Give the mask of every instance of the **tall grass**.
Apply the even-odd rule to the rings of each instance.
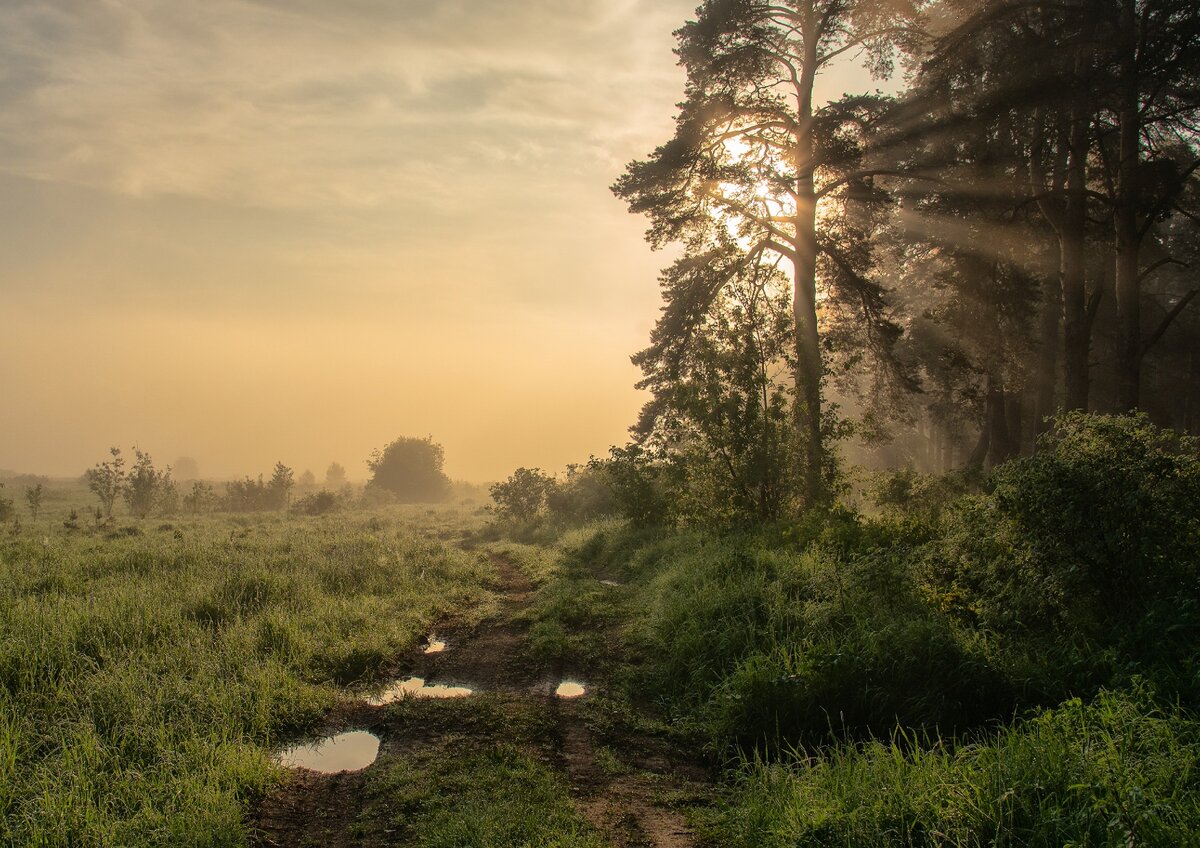
[[[744,766],[730,802],[706,821],[707,835],[717,843],[735,848],[926,846],[1028,846],[1032,848],[1075,846],[1190,846],[1200,845],[1200,728],[1184,714],[1157,706],[1144,688],[1124,693],[1103,693],[1090,705],[1075,700],[965,745],[931,744],[906,737],[795,755],[781,763],[752,759]]]
[[[690,531],[657,538],[631,551],[619,532],[582,546],[568,557],[620,570],[629,584],[622,603],[630,620],[624,631],[639,668],[632,682],[639,693],[651,693],[677,721],[698,725],[719,749],[731,745],[779,745],[787,741],[827,741],[833,736],[885,732],[897,723],[954,731],[1012,711],[1012,696],[1001,674],[989,665],[987,640],[957,628],[920,597],[904,563],[891,551],[845,554],[828,541],[797,547],[768,532],[714,536]],[[585,583],[576,592],[580,601],[589,597]]]
[[[441,614],[483,603],[492,568],[485,558],[448,547],[392,513],[367,516],[188,521],[156,531],[153,522],[130,535],[28,532],[0,543],[0,843],[19,845],[243,845],[245,801],[266,789],[277,776],[266,755],[279,739],[310,725],[343,695],[345,686],[372,681]]]

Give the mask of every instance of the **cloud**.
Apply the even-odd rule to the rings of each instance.
[[[192,4],[155,0],[19,0],[0,6],[0,166],[13,175],[67,182],[135,195],[175,194],[281,208],[379,208],[426,205],[446,210],[466,202],[460,184],[476,181],[476,199],[502,201],[525,181],[548,173],[565,177],[596,164],[608,168],[626,158],[644,119],[648,87],[673,98],[679,88],[663,36],[681,20],[691,2],[548,0],[514,3],[509,0],[221,0]]]
[[[230,471],[257,468],[265,445],[294,457],[323,444],[311,463],[357,456],[401,432],[437,433],[470,476],[496,476],[520,463],[556,467],[620,439],[640,403],[627,355],[641,345],[655,314],[657,257],[645,250],[637,221],[606,190],[627,160],[645,154],[668,134],[682,79],[670,52],[672,31],[690,14],[693,0],[0,0],[0,296],[0,382],[7,390],[0,414],[0,465],[75,473],[108,444],[144,439],[164,453],[227,457]],[[265,435],[259,421],[277,421],[280,412],[297,427]],[[78,408],[101,409],[104,415],[79,417]]]

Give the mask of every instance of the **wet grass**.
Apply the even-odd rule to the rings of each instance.
[[[554,678],[580,678],[590,693],[571,708],[594,742],[592,778],[639,774],[660,749],[708,750],[715,771],[728,766],[719,804],[709,796],[662,798],[687,811],[709,846],[1200,846],[1200,731],[1194,715],[1145,684],[1126,679],[1063,702],[1018,702],[1013,668],[987,637],[952,624],[918,589],[902,544],[886,545],[885,526],[831,525],[815,543],[784,534],[635,531],[610,522],[517,543],[478,529],[479,516],[420,509],[299,519],[277,516],[129,523],[101,532],[67,532],[42,522],[0,542],[0,845],[244,845],[246,808],[280,778],[267,752],[317,726],[349,691],[365,697],[447,612],[464,622],[499,609],[486,589],[500,555],[529,577],[537,592],[518,618],[529,627],[525,659]],[[367,804],[356,826],[365,838],[425,846],[594,846],[605,844],[579,815],[564,774],[561,717],[541,699],[484,692],[456,701],[405,700],[383,707],[384,747],[378,762],[360,776]]]
[[[724,768],[723,802],[685,805],[705,844],[740,848],[810,846],[1200,846],[1200,726],[1194,713],[1135,678],[1063,701],[1021,704],[1005,681],[1014,666],[977,635],[954,627],[912,587],[904,560],[883,555],[848,557],[836,543],[802,544],[770,534],[647,533],[605,526],[559,546],[559,569],[543,585],[532,608],[531,649],[568,666],[598,663],[608,695],[588,704],[589,726],[608,751],[622,751],[621,728],[638,716],[648,735],[669,724],[671,737],[706,747],[716,769]],[[603,587],[600,576],[620,579],[621,587]]]
[[[594,676],[603,676],[619,668],[622,660],[621,641],[615,627],[632,616],[624,606],[630,595],[621,588],[603,584],[588,559],[588,548],[608,533],[619,531],[620,523],[602,522],[564,532],[552,545],[544,546],[505,542],[491,543],[488,549],[501,550],[530,575],[538,589],[534,602],[524,614],[523,621],[529,625],[527,648],[532,661]]]
[[[1195,846],[1200,844],[1200,734],[1196,724],[1172,709],[1161,709],[1142,690],[1129,693],[1104,693],[1089,705],[1076,700],[963,745],[919,743],[910,738],[839,747],[810,755],[799,753],[780,762],[750,761],[741,768],[731,800],[721,809],[704,817],[703,831],[716,844],[740,848],[780,848],[796,846],[932,846],[1057,848],[1061,846]]]
[[[440,615],[486,612],[494,568],[485,556],[461,551],[444,543],[463,521],[443,512],[384,510],[371,513],[300,519],[277,515],[127,523],[134,530],[120,534],[66,530],[42,521],[0,541],[0,845],[244,845],[246,805],[280,778],[267,756],[273,746],[312,726],[351,688],[379,682],[397,656],[411,649]]]
[[[522,848],[601,848],[607,844],[583,820],[572,805],[569,787],[557,772],[540,759],[511,743],[497,742],[466,752],[451,738],[435,748],[392,761],[373,781],[373,791],[385,800],[391,828],[402,843],[428,848]]]
[[[367,793],[370,800],[359,824],[363,833],[386,833],[390,842],[433,848],[504,848],[526,846],[573,848],[597,848],[605,844],[575,811],[569,787],[556,766],[557,721],[540,701],[512,695],[482,693],[464,701],[402,701],[388,707],[390,724],[408,729],[400,743],[404,754],[385,758],[368,773]]]

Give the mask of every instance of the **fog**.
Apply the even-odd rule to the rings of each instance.
[[[103,457],[109,445],[140,446],[162,462],[193,455],[206,477],[258,473],[278,460],[319,473],[334,460],[361,478],[368,452],[399,435],[431,435],[446,447],[446,471],[456,479],[495,480],[519,464],[558,468],[622,442],[642,402],[628,355],[644,345],[660,303],[655,281],[663,262],[640,239],[644,225],[607,191],[624,164],[667,137],[683,74],[674,64],[672,31],[692,12],[693,0],[591,4],[288,4],[225,2],[187,6],[155,0],[103,3],[16,3],[0,9],[0,258],[0,468],[72,477]],[[850,84],[832,76],[825,85],[831,97]]]

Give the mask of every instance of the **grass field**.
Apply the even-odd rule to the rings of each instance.
[[[486,613],[493,567],[483,554],[467,553],[448,542],[480,519],[470,511],[401,508],[299,519],[281,514],[125,521],[102,531],[64,529],[62,522],[70,507],[84,507],[78,492],[48,499],[41,517],[0,538],[0,844],[108,846],[244,845],[246,805],[281,777],[268,758],[272,747],[312,725],[351,690],[371,683],[440,616]]]
[[[1200,726],[1195,711],[1193,584],[1164,581],[1169,618],[1133,617],[1125,628],[1059,641],[1053,632],[975,628],[950,614],[928,564],[965,542],[988,542],[989,528],[834,515],[811,527],[729,532],[634,527],[620,520],[507,528],[476,508],[361,507],[315,517],[270,513],[88,523],[86,493],[75,487],[49,498],[42,516],[0,531],[0,844],[60,846],[244,846],[258,833],[282,835],[286,845],[564,846],[987,846],[1200,846]],[[271,764],[271,751],[294,739],[353,727],[378,733],[383,753],[370,769],[333,778],[288,774]],[[416,674],[478,687],[471,698],[364,706],[372,683]],[[454,647],[424,661],[416,644],[435,622]],[[550,694],[563,679],[587,681],[589,697],[567,705]],[[982,601],[1007,600],[1010,582],[977,590]],[[63,525],[71,508],[86,518],[76,530]]]

